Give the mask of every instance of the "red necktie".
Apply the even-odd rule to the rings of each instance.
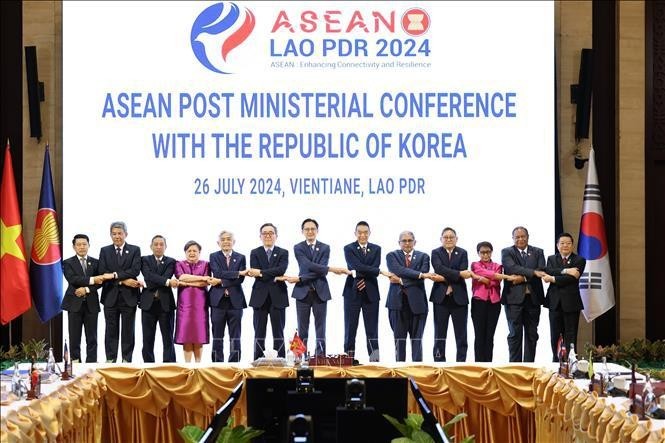
[[[405,257],[405,263],[406,267],[410,267],[411,263],[411,254],[407,254]]]

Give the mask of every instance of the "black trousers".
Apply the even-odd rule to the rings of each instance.
[[[104,306],[104,312],[106,324],[105,339],[105,344],[106,358],[107,362],[115,362],[117,358],[120,329],[122,326],[121,345],[122,358],[123,362],[131,362],[135,343],[135,322],[136,306],[128,306],[122,296],[118,296],[117,303],[111,307]]]
[[[541,309],[540,305],[532,302],[531,295],[527,295],[522,304],[509,304],[505,305],[505,310],[509,331],[508,340],[510,362],[531,362],[535,361],[536,345],[539,337],[537,331]],[[522,344],[524,339],[524,347]]]
[[[474,328],[474,333],[475,337],[474,344],[475,362],[492,362],[493,358],[493,351],[494,337],[497,324],[501,309],[500,303],[493,303],[490,301],[484,301],[477,298],[472,298],[471,303],[471,316]]]
[[[255,333],[254,356],[255,360],[263,356],[265,348],[265,342],[268,316],[270,318],[273,340],[273,349],[277,351],[279,357],[285,357],[284,338],[285,316],[285,308],[276,308],[271,304],[270,296],[260,308],[254,308],[253,322]]]
[[[326,356],[326,328],[327,302],[320,299],[316,291],[312,289],[308,293],[307,297],[302,300],[296,300],[296,308],[298,332],[306,347],[308,343],[310,316],[310,312],[314,314],[314,318],[316,338],[315,355],[322,356]]]
[[[458,305],[451,296],[446,296],[442,304],[433,304],[434,318],[434,346],[433,351],[434,361],[439,362],[446,362],[445,351],[449,320],[452,316],[452,321],[455,335],[456,347],[456,362],[465,362],[468,348],[467,329],[468,305]]]
[[[369,300],[365,291],[360,291],[354,301],[354,296],[350,295],[344,297],[344,318],[345,324],[344,347],[344,352],[353,358],[355,355],[356,335],[359,324],[360,313],[362,312],[364,327],[366,335],[366,340],[367,350],[370,362],[378,362],[380,358],[379,349],[378,332],[379,302],[373,302]]]
[[[576,352],[579,352],[577,345],[577,337],[580,313],[580,311],[564,312],[560,308],[554,309],[550,309],[549,313],[550,325],[551,344],[553,359],[554,363],[559,361],[557,353],[557,343],[560,334],[563,334],[564,342],[569,353],[570,351],[569,345],[571,344],[575,345]]]
[[[396,361],[406,361],[406,344],[407,334],[409,335],[411,343],[412,359],[415,362],[422,361],[423,356],[422,349],[422,339],[424,328],[426,323],[427,313],[419,314],[413,314],[408,303],[405,299],[401,310],[389,309],[389,320],[394,333],[395,349],[395,357]]]
[[[142,354],[144,362],[155,362],[154,350],[154,346],[157,324],[159,324],[160,332],[162,337],[163,357],[163,362],[175,362],[174,333],[174,327],[175,315],[173,310],[169,311],[164,311],[159,299],[154,299],[149,310],[142,310],[141,319],[142,323],[143,341]]]
[[[233,308],[229,297],[222,297],[218,306],[211,306],[212,338],[213,336],[212,349],[212,362],[224,362],[224,343],[225,328],[228,327],[229,335],[229,351],[228,362],[239,362],[241,358],[241,325],[243,310]]]
[[[97,334],[98,312],[91,312],[85,299],[84,299],[78,312],[68,311],[68,329],[70,344],[70,357],[72,361],[82,362],[81,356],[80,345],[83,327],[85,328],[86,344],[86,363],[97,363]]]

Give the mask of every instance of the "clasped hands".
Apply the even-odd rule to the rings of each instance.
[[[534,271],[534,275],[542,279],[542,281],[549,283],[555,283],[555,276],[550,275],[543,271]],[[575,279],[579,279],[581,274],[579,268],[565,268],[562,272],[562,274],[573,276]]]

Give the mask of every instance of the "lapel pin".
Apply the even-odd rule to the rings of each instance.
[[[454,254],[457,255],[458,253],[459,252],[455,251]]]
[[[319,249],[319,248],[317,247],[315,248],[318,253]]]

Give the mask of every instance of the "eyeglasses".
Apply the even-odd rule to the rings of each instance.
[[[410,243],[414,242],[414,239],[403,239],[398,242],[402,243]]]
[[[443,236],[441,237],[445,240],[453,240],[457,238],[454,236]]]
[[[267,237],[271,237],[275,235],[275,233],[273,232],[261,232],[261,236]]]
[[[483,255],[487,254],[491,254],[493,252],[490,250],[481,250],[480,249],[479,254]]]
[[[309,232],[312,231],[317,231],[317,228],[313,227],[307,227],[302,229],[304,230],[303,231]]]

